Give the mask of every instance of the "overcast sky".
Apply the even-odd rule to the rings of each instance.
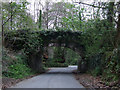
[[[70,2],[70,3],[73,3],[73,2],[84,2],[85,3],[91,4],[92,2],[95,2],[95,1],[97,2],[100,1],[100,2],[109,2],[109,1],[112,1],[112,2],[118,2],[119,0],[27,0],[30,3],[30,5],[28,5],[28,8],[30,10],[29,12],[30,12],[30,13],[34,17],[34,2],[36,4],[36,6],[38,6],[37,4],[38,4],[39,1],[41,2],[42,5],[39,6],[39,10],[42,9],[42,5],[43,5],[43,8],[45,6],[45,3],[46,1],[54,2],[55,3],[55,2],[59,2],[62,1],[63,2],[64,1],[64,2]],[[37,11],[36,9],[35,11]],[[90,11],[92,13],[92,11]],[[35,15],[37,15],[36,13]],[[37,18],[35,20],[36,21]],[[88,8],[89,9],[89,8]],[[35,17],[36,17],[36,16]]]
[[[41,2],[41,3],[42,5],[41,5],[40,5],[39,9],[42,9],[42,6],[43,4],[43,8],[45,5],[45,3],[46,1],[55,2],[53,3],[58,2],[62,2],[60,1],[64,2],[62,1],[67,2],[73,3],[74,2],[78,2],[83,1],[81,2],[89,3],[89,4],[93,2],[94,0],[26,0],[31,4],[29,5],[28,6],[29,11],[30,9],[29,13],[30,12],[33,17],[34,15],[34,2],[36,5],[36,7],[39,1]]]
[[[40,1],[43,5],[44,6],[46,1],[54,2],[58,2],[62,1],[67,2],[72,2],[70,3],[75,2],[82,2],[89,3],[89,4],[95,1],[97,1],[98,3],[98,1],[102,2],[106,2],[110,1],[114,2],[112,1],[116,2],[120,0],[26,0],[31,3],[30,4],[28,7],[31,11],[34,11],[34,1],[36,4]]]

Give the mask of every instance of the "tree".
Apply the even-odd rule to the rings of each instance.
[[[65,3],[63,2],[54,3],[46,2],[45,8],[44,9],[46,10],[43,11],[42,18],[42,25],[43,29],[47,29],[51,28],[56,29],[58,27],[62,27],[63,26],[61,22],[62,20],[61,19],[64,15],[65,17],[65,14],[66,10],[64,6],[65,6]]]
[[[32,28],[34,24],[33,20],[32,19],[31,14],[30,16],[27,12],[27,6],[29,3],[25,0],[22,1],[17,3],[16,2],[12,2],[8,3],[9,2],[3,3],[2,7],[3,5],[2,10],[3,13],[2,18],[3,22],[2,26],[4,29],[4,31],[13,30],[15,30],[25,28]]]

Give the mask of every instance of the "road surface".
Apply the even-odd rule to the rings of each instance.
[[[47,73],[36,76],[30,79],[25,80],[21,82],[20,82],[14,86],[10,87],[13,88],[85,88],[80,84],[79,83],[74,77],[72,73],[72,71],[76,69],[78,67],[74,66],[68,66],[70,67],[62,68],[50,68],[52,69],[47,72]]]

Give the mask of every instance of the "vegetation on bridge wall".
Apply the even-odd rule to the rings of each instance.
[[[77,48],[83,48],[85,50],[82,42],[83,40],[81,34],[82,36],[81,32],[64,31],[58,31],[60,32],[52,31],[40,31],[36,32],[35,30],[35,32],[31,30],[21,30],[17,31],[11,31],[7,33],[5,33],[5,42],[4,44],[7,49],[7,47],[17,50],[24,49],[25,47],[26,51],[27,54],[27,51],[29,52],[28,53],[33,52],[38,52],[38,51],[43,49],[43,47],[48,46],[50,44],[54,43],[59,46],[61,46],[63,45],[61,44],[65,44],[62,46],[66,46],[64,47],[69,47],[69,45],[73,45]],[[26,49],[30,49],[28,50]]]
[[[52,31],[42,31],[36,32],[29,30],[18,30],[20,31],[15,32],[17,31],[13,31],[11,32],[5,33],[5,45],[6,49],[7,47],[17,51],[21,49],[25,50],[24,51],[24,52],[28,58],[28,62],[32,68],[31,62],[32,64],[33,62],[35,67],[37,62],[35,63],[30,59],[35,58],[35,55],[40,54],[41,54],[41,57],[38,57],[42,59],[44,48],[45,47],[49,46],[49,44],[55,43],[55,47],[57,44],[57,46],[61,46],[70,48],[82,55],[85,51],[85,49],[82,43],[81,32],[64,31],[58,31],[60,32]]]

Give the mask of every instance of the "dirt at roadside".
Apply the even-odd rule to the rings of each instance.
[[[120,87],[113,86],[109,86],[105,84],[106,83],[102,81],[100,77],[95,77],[89,74],[78,74],[75,72],[73,72],[76,79],[77,80],[81,83],[79,84],[82,84],[84,87],[89,88],[118,88]]]
[[[24,79],[29,79],[35,76],[42,74],[42,73],[39,74],[35,74],[22,79],[15,79],[6,77],[2,77],[2,90],[6,88],[8,88],[16,84],[21,81],[26,80]],[[43,73],[44,73],[50,70],[50,68],[49,68],[44,72]]]
[[[5,77],[3,78],[2,79],[2,89],[7,88],[8,88],[13,85],[17,83],[18,82],[20,81],[17,79],[9,78]]]
[[[8,88],[14,85],[19,82],[24,80],[27,79],[31,78],[37,75],[36,73],[36,75],[32,75],[27,77],[23,79],[16,79],[5,77],[2,78],[2,89]]]

